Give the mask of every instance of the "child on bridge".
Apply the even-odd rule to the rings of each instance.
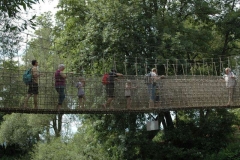
[[[131,96],[131,90],[136,88],[136,86],[134,87],[132,86],[132,82],[129,80],[128,79],[125,85],[125,96],[127,100],[127,108],[128,110],[131,106],[132,101]]]
[[[84,89],[85,83],[85,79],[82,77],[80,77],[78,82],[76,86],[78,88],[78,92],[79,106],[77,107],[78,109],[82,107],[83,108],[84,108],[85,94]]]

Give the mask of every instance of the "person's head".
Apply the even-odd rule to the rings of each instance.
[[[132,83],[130,80],[127,80],[126,84],[130,86]]]
[[[156,68],[152,68],[152,72],[155,72],[156,74],[157,70]]]
[[[111,72],[116,73],[117,73],[116,69],[111,69]]]
[[[38,64],[37,60],[32,60],[32,64],[33,66],[37,66]]]
[[[225,70],[226,74],[227,73],[231,72],[231,69],[227,67]]]
[[[64,64],[59,64],[58,69],[62,71],[66,68],[65,67]]]
[[[83,77],[79,77],[79,80],[80,82],[84,82],[85,80]]]

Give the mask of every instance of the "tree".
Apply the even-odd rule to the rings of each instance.
[[[148,69],[156,64],[160,74],[164,74],[164,69],[165,59],[169,59],[169,64],[175,64],[176,59],[181,60],[187,59],[188,64],[198,61],[203,58],[215,58],[220,56],[218,50],[222,51],[224,34],[218,31],[222,28],[220,25],[221,19],[229,19],[225,14],[221,14],[223,11],[230,14],[231,10],[228,11],[229,3],[225,1],[213,1],[209,2],[197,0],[193,1],[186,0],[180,1],[157,1],[153,0],[139,1],[98,1],[98,4],[93,1],[77,1],[74,0],[70,1],[63,1],[58,5],[61,9],[57,14],[57,19],[59,23],[57,27],[56,41],[61,49],[59,53],[64,57],[69,55],[76,57],[74,61],[73,67],[78,68],[83,67],[87,73],[96,73],[103,72],[104,68],[110,69],[111,67],[115,67],[121,71],[124,66],[122,62],[127,62],[128,74],[135,74],[135,68],[138,74],[144,74],[144,64],[147,64]],[[145,116],[141,114],[109,115],[104,115],[86,116],[94,123],[97,119],[100,125],[95,128],[99,133],[100,142],[109,150],[108,154],[113,157],[115,153],[120,158],[155,158],[164,157],[170,159],[174,156],[188,157],[194,152],[199,149],[203,150],[204,154],[195,154],[190,157],[195,158],[199,158],[208,153],[207,148],[216,152],[225,145],[216,141],[217,134],[221,129],[220,125],[226,120],[228,129],[222,136],[225,137],[224,143],[228,142],[227,137],[232,134],[231,126],[234,117],[225,110],[221,111],[209,110],[189,110],[186,112],[175,112],[174,116],[178,117],[174,123],[170,112],[165,112],[153,115],[158,117],[164,128],[164,136],[160,136],[161,132],[144,132],[144,122],[151,116]],[[202,133],[201,138],[204,142],[203,146],[198,146],[200,142],[194,133],[198,133],[200,127],[207,124],[206,133]],[[235,16],[230,16],[234,25],[232,25],[231,31],[238,30],[236,26],[239,22]],[[225,50],[222,56],[227,56],[234,55],[237,50],[236,46],[233,50]],[[215,135],[210,137],[211,145],[216,144],[215,149],[204,147],[208,145],[206,135]],[[176,73],[183,73],[180,67],[175,70],[170,67],[169,75]],[[149,152],[151,148],[162,150],[165,146],[167,148],[157,155],[156,152]],[[236,41],[229,41],[229,37],[227,37],[227,46],[236,45]],[[187,115],[195,115],[187,117],[191,120],[185,119],[181,120],[182,113],[184,113],[183,117]],[[193,149],[186,148],[187,143],[191,141]],[[230,118],[220,120],[215,114]],[[187,141],[186,135],[192,136],[194,140]],[[179,141],[175,142],[176,135],[182,136]],[[96,70],[92,72],[90,64],[93,64]],[[163,155],[172,151],[175,154],[163,156]],[[239,38],[237,32],[231,32],[235,36]],[[144,152],[147,144],[149,153]],[[139,64],[136,68],[132,62],[136,62]],[[179,151],[187,150],[181,156]],[[208,115],[212,115],[213,119],[208,120]],[[187,69],[195,69],[190,64]],[[139,144],[140,140],[147,143],[146,144]],[[130,156],[125,150],[132,151]],[[197,68],[195,73],[200,74],[200,72]],[[139,142],[135,146],[131,148],[136,142]],[[129,125],[127,120],[132,120]],[[172,143],[168,148],[168,142]],[[129,128],[134,129],[128,132]],[[215,126],[210,129],[209,126]],[[234,0],[232,4],[236,4]],[[155,138],[158,139],[155,143]]]
[[[37,3],[38,2],[40,1],[38,0],[31,0],[33,1],[25,0],[14,0],[4,1],[5,0],[1,1],[0,6],[0,11],[7,13],[7,14],[10,18],[15,17],[17,17],[17,15],[20,11],[21,13],[21,7],[26,11],[27,8],[32,8],[32,5]]]

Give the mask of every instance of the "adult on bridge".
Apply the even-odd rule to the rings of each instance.
[[[236,77],[234,73],[230,71],[232,70],[230,68],[226,68],[225,71],[225,73],[223,77],[226,83],[226,87],[228,90],[228,101],[227,106],[230,106],[232,104],[233,100],[233,96],[234,90],[236,83]]]
[[[119,76],[123,76],[123,74],[119,73],[117,73],[116,69],[112,69],[110,73],[109,74],[109,80],[108,78],[109,83],[107,84],[106,85],[106,91],[108,99],[107,99],[106,103],[103,104],[104,109],[105,108],[109,106],[110,106],[111,109],[111,102],[113,101],[114,95],[114,81],[118,79],[114,79]]]

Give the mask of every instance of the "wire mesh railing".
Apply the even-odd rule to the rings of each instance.
[[[114,89],[114,99],[110,105],[106,108],[102,105],[107,101],[106,86],[101,83],[102,75],[86,75],[82,76],[85,80],[86,83],[84,87],[85,95],[86,98],[83,106],[78,109],[79,103],[77,94],[78,92],[76,85],[79,78],[79,74],[70,74],[67,79],[65,90],[65,98],[61,110],[65,111],[69,110],[73,113],[78,111],[83,113],[84,111],[91,112],[101,111],[103,112],[112,111],[110,112],[119,111],[138,111],[172,109],[200,108],[217,107],[222,107],[226,106],[229,96],[224,80],[219,76],[168,76],[162,79],[156,80],[155,94],[155,98],[152,106],[149,105],[151,101],[150,99],[149,90],[148,86],[145,82],[145,76],[126,75],[118,78],[115,82]],[[38,108],[34,109],[33,98],[30,98],[27,104],[27,108],[25,108],[24,103],[27,94],[28,86],[23,83],[22,78],[22,73],[25,71],[9,69],[0,69],[0,109],[5,110],[17,110],[23,112],[29,110],[38,110],[53,111],[57,110],[58,98],[58,94],[55,89],[55,81],[53,72],[42,72],[38,82],[39,86],[39,93],[37,98],[38,104]],[[132,81],[131,97],[132,101],[131,106],[127,109],[127,99],[125,95],[125,86],[127,81]],[[232,107],[240,106],[239,86],[235,86],[234,90]]]

